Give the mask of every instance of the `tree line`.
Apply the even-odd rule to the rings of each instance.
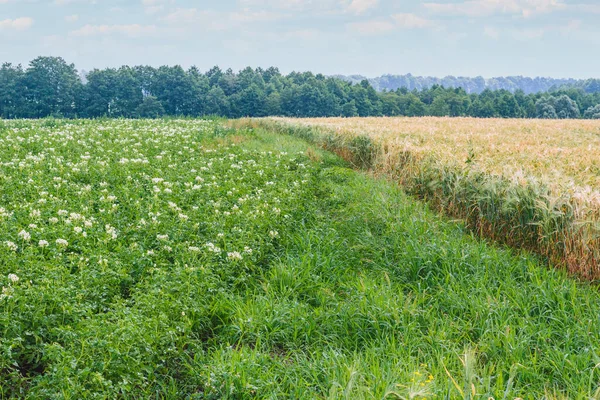
[[[422,90],[402,88],[392,91],[378,92],[366,79],[354,84],[342,79],[309,72],[293,72],[284,76],[277,68],[260,69],[246,68],[236,73],[215,67],[204,73],[193,67],[186,70],[179,66],[163,66],[158,68],[144,66],[96,69],[81,77],[73,65],[58,57],[37,57],[25,68],[5,62],[0,69],[0,117],[5,119],[54,117],[77,118],[117,117],[132,118],[148,118],[164,116],[186,116],[193,117],[215,115],[233,118],[243,117],[282,116],[298,117],[359,116],[462,116],[518,118],[600,118],[600,93],[589,93],[579,87],[564,88],[547,93],[527,94],[523,91],[495,90],[485,89],[480,94],[468,92],[462,88],[449,88],[437,84]]]
[[[551,91],[563,87],[578,87],[589,93],[600,91],[600,80],[596,79],[579,80],[573,79],[559,79],[540,77],[533,78],[520,76],[497,77],[488,79],[481,77],[463,77],[447,76],[442,78],[423,76],[415,76],[411,74],[404,75],[383,75],[369,80],[370,84],[378,91],[389,90],[395,90],[402,88],[421,90],[430,88],[435,85],[439,85],[449,88],[463,88],[468,93],[480,93],[487,89],[494,90],[504,89],[513,92],[521,90],[527,94]],[[335,75],[340,78],[354,83],[358,83],[367,78],[360,75]]]

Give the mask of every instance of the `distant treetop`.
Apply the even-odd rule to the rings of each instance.
[[[534,78],[519,76],[497,77],[488,79],[481,77],[461,77],[447,76],[443,78],[416,76],[411,74],[401,75],[387,75],[369,79],[360,75],[334,75],[334,77],[353,83],[357,83],[367,79],[372,86],[378,91],[394,91],[403,87],[409,90],[419,90],[428,89],[435,85],[439,85],[449,88],[462,88],[468,93],[482,93],[485,89],[496,90],[507,90],[513,93],[518,90],[522,90],[526,94],[530,94],[551,91],[573,87],[582,89],[588,93],[600,92],[600,79],[579,80],[575,79],[560,79],[541,77]]]

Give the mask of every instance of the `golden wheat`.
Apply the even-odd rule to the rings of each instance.
[[[333,118],[311,119],[274,119],[288,123],[323,127],[339,133],[367,135],[380,143],[397,150],[432,155],[448,161],[464,163],[472,152],[475,157],[475,163],[487,172],[517,179],[528,175],[543,179],[553,185],[574,185],[600,189],[600,121],[588,120],[549,120],[446,118],[426,117],[422,118]]]
[[[263,126],[314,127],[324,139],[323,144],[347,159],[355,158],[352,141],[358,138],[368,138],[377,150],[367,165],[377,172],[386,173],[401,181],[413,193],[432,201],[441,211],[466,219],[468,226],[480,234],[511,245],[530,249],[548,257],[553,263],[562,264],[572,272],[589,279],[600,278],[600,121],[580,120],[524,120],[426,117],[420,118],[340,118],[305,119],[275,118],[259,121]],[[338,144],[330,144],[338,139]]]

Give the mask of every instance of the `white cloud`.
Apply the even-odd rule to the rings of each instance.
[[[521,15],[524,17],[529,17],[536,14],[547,13],[563,9],[567,7],[562,0],[469,0],[458,3],[425,3],[424,6],[432,12],[442,14],[475,17],[483,17],[498,14],[506,14]]]
[[[433,21],[426,19],[420,17],[414,14],[408,13],[401,13],[399,14],[392,15],[392,19],[396,22],[396,25],[402,28],[407,29],[412,29],[425,28],[434,26]]]
[[[77,22],[79,19],[79,15],[75,14],[73,15],[69,15],[64,17],[64,20],[67,22],[72,22],[70,23]]]
[[[378,0],[353,0],[346,6],[346,11],[359,15],[364,13],[369,10],[376,7],[378,4]]]
[[[153,35],[157,33],[157,28],[153,25],[141,25],[137,24],[123,25],[90,25],[88,24],[79,29],[75,30],[70,33],[73,36],[87,37],[92,36],[117,34],[132,37],[139,37]]]
[[[11,19],[0,20],[0,30],[15,30],[22,31],[28,29],[33,25],[34,21],[31,17],[22,17],[21,18]]]

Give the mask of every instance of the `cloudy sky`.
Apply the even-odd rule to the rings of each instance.
[[[81,69],[135,64],[197,66],[204,71],[215,65],[236,70],[248,66],[277,66],[285,73],[295,70],[308,70],[330,74],[363,74],[371,77],[387,73],[441,76],[454,75],[486,77],[512,75],[587,78],[600,76],[600,1],[594,0],[241,0],[0,0],[0,61],[26,64],[37,55],[61,56]]]

